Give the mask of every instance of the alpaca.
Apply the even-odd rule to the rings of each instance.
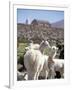
[[[40,76],[42,76],[46,78],[47,80],[47,77],[52,79],[53,77],[54,79],[55,73],[54,67],[54,63],[53,59],[55,58],[58,48],[55,46],[50,47],[52,46],[48,47],[48,51],[49,50],[47,55],[43,55],[45,56],[45,60],[46,64],[45,63],[43,67],[43,70],[41,71]],[[44,67],[46,67],[46,65],[49,69],[49,70],[48,74],[49,72],[48,77],[45,72],[45,68]]]
[[[28,80],[37,80],[41,71],[42,71],[43,67],[43,66],[45,63],[44,55],[42,54],[44,50],[44,48],[48,47],[48,42],[46,41],[42,41],[40,45],[39,50],[36,50],[32,48],[28,50],[27,51],[25,55],[24,56],[24,64],[27,70],[28,74]],[[48,72],[48,69],[46,65],[45,66],[45,67],[47,71],[45,72]]]
[[[38,50],[31,49],[27,51],[24,57],[24,61],[26,69],[27,69],[28,75],[28,80],[37,80],[39,75],[43,68],[43,66],[45,62],[45,60],[43,54]]]
[[[49,79],[52,75],[52,78],[55,78],[55,72],[60,72],[62,79],[64,76],[63,77],[64,73],[64,60],[55,59],[56,54],[58,50],[59,49],[55,46],[52,46],[52,50],[51,54],[50,54],[54,63],[53,64],[49,73]],[[54,70],[54,71],[53,72],[53,70]]]
[[[58,50],[59,49],[54,46],[51,48],[56,51],[55,52],[53,56],[54,66],[53,64],[54,70],[56,73],[57,71],[60,72],[62,79],[64,76],[63,77],[64,71],[64,60],[54,59]]]
[[[43,68],[40,74],[40,77],[44,77],[46,79],[48,78],[48,79],[54,79],[56,75],[56,72],[59,72],[61,76],[61,78],[64,78],[64,61],[63,60],[59,60],[59,59],[53,59],[49,57],[47,55],[45,56],[46,58],[45,58],[45,62]],[[45,67],[47,66],[49,70],[48,74],[46,75],[46,72],[45,71],[46,71],[46,68]],[[46,65],[46,64],[48,64]],[[47,75],[49,75],[47,76]]]
[[[54,64],[54,68],[55,72],[60,72],[61,76],[61,78],[64,78],[64,60],[54,59],[53,58]]]

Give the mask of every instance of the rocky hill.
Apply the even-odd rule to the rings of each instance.
[[[62,21],[58,21],[54,23],[53,22],[51,26],[57,28],[64,28],[64,20],[60,20]]]
[[[35,43],[35,41],[38,42],[44,39],[45,39],[52,42],[53,40],[53,42],[57,40],[61,41],[62,43],[64,40],[64,30],[61,28],[57,28],[47,27],[35,25],[30,25],[32,24],[28,25],[24,24],[19,24],[18,22],[17,27],[17,35],[19,36],[17,36],[19,40],[24,39],[22,38],[29,40],[33,40]]]

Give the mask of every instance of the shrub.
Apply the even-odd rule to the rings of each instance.
[[[25,71],[24,60],[24,54],[26,53],[25,48],[25,47],[29,45],[26,43],[19,43],[19,45],[17,49],[17,63],[23,65]]]

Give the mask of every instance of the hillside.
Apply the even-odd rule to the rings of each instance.
[[[17,26],[17,35],[19,36],[17,36],[19,39],[20,40],[24,38],[25,39],[29,40],[33,40],[34,42],[38,42],[38,44],[41,40],[45,39],[51,42],[55,42],[53,41],[57,42],[55,41],[58,40],[62,42],[64,41],[64,29],[60,28],[46,27],[37,25],[33,25],[29,24],[31,25],[22,24],[18,23]]]
[[[52,27],[59,28],[64,28],[64,20],[62,20],[51,24]]]

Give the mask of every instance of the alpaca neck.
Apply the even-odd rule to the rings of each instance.
[[[44,48],[40,46],[39,50],[40,50],[43,55]]]
[[[54,59],[56,55],[56,51],[53,56],[53,60]]]

